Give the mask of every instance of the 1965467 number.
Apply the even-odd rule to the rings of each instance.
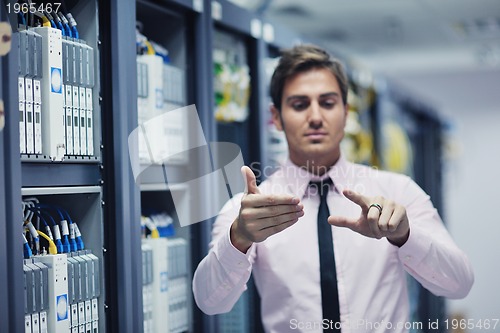
[[[42,3],[38,4],[34,2],[29,3],[23,2],[25,3],[19,3],[17,2],[12,4],[8,2],[6,5],[8,13],[14,13],[16,14],[21,13],[25,14],[38,12],[57,13],[62,3]]]

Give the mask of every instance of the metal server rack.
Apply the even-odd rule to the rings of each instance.
[[[21,251],[22,241],[19,237],[22,231],[21,225],[17,224],[17,228],[13,226],[13,221],[22,221],[21,212],[19,208],[19,203],[21,199],[21,176],[19,172],[21,165],[19,157],[19,120],[17,111],[17,85],[12,82],[16,82],[18,63],[18,58],[16,52],[18,39],[12,34],[11,51],[0,58],[0,74],[2,78],[0,85],[0,97],[4,102],[5,125],[0,134],[0,154],[2,158],[0,165],[0,245],[4,260],[0,260],[0,286],[5,292],[4,300],[0,306],[0,331],[5,332],[24,332],[24,307],[22,275],[22,255]],[[7,22],[11,19],[6,11],[6,7],[0,6],[0,21]]]
[[[260,20],[257,16],[226,1],[169,1],[163,4],[142,0],[137,2],[137,18],[149,18],[149,22],[144,24],[144,33],[155,34],[147,25],[162,19],[168,21],[157,41],[170,46],[177,45],[168,39],[174,39],[176,28],[181,30],[181,38],[185,44],[173,49],[172,59],[174,63],[185,56],[188,97],[188,104],[192,103],[196,105],[206,141],[229,141],[239,144],[247,160],[260,161],[260,141],[250,134],[258,130],[259,126],[260,93],[256,93],[261,89],[260,82],[262,68],[259,62],[264,46],[261,41],[261,29]],[[214,34],[216,29],[222,29],[230,34],[237,35],[245,40],[247,48],[245,55],[248,59],[252,80],[251,90],[255,92],[250,100],[250,109],[255,111],[244,124],[221,125],[216,123],[213,114],[214,97],[213,86],[213,68],[212,51],[215,45]],[[171,176],[166,184],[159,184],[154,179],[155,173],[165,183],[164,173],[155,171],[153,167],[141,176],[142,202],[150,205],[156,201],[168,201],[169,192],[186,190],[175,181],[182,178],[182,168],[167,164],[169,171],[176,171],[179,176]],[[212,219],[191,226],[188,233],[182,235],[191,239],[192,272],[207,252],[210,239]],[[220,332],[224,319],[217,316],[206,316],[193,305],[193,332]],[[247,328],[256,331],[252,326],[259,315],[254,314],[249,303],[244,301],[235,319],[246,317]],[[171,31],[172,37],[164,31]],[[257,139],[256,144],[249,145],[251,139],[253,144]],[[245,134],[240,136],[242,129]],[[199,165],[200,170],[205,166]],[[205,193],[210,193],[208,188]]]
[[[52,198],[69,193],[78,193],[74,186],[80,186],[79,190],[85,189],[82,185],[93,185],[91,192],[100,192],[101,185],[99,160],[100,152],[96,153],[90,163],[69,163],[51,164],[44,156],[26,157],[20,158],[19,143],[19,119],[17,83],[19,57],[18,46],[19,42],[17,34],[13,33],[11,53],[1,59],[1,72],[2,78],[1,91],[5,109],[5,127],[0,136],[0,149],[3,157],[0,167],[0,179],[2,195],[0,206],[2,212],[0,223],[2,238],[2,251],[6,256],[6,260],[2,260],[0,281],[6,288],[7,295],[1,309],[1,331],[10,332],[24,332],[23,314],[24,310],[22,261],[21,242],[18,237],[22,230],[21,224],[22,218],[20,203],[23,195],[46,195]],[[90,42],[96,51],[97,37],[97,2],[91,2],[83,5],[72,2],[71,7],[77,17],[83,16],[90,26],[84,36],[90,38]],[[97,200],[93,207],[97,213],[96,219],[81,227],[93,229],[99,234],[89,242],[101,258],[102,241],[98,241],[102,235],[99,229],[102,219],[99,214],[101,207],[101,201]],[[2,21],[11,23],[13,32],[17,31],[17,19],[15,13],[6,13],[4,5],[0,9]],[[97,124],[96,139],[100,144],[99,127],[100,129],[99,110],[95,109],[95,119]],[[101,318],[104,324],[104,306],[101,302]],[[93,102],[98,100],[97,93]],[[95,91],[99,90],[97,83]]]
[[[200,121],[204,139],[207,143],[215,140],[216,126],[209,111],[213,101],[211,48],[212,42],[212,31],[210,15],[211,9],[211,1],[171,1],[161,4],[150,1],[137,1],[137,19],[141,22],[144,35],[168,49],[171,64],[185,70],[186,105],[196,104],[198,119],[188,119],[186,133],[196,126],[188,121]],[[188,241],[190,255],[189,262],[189,279],[188,288],[190,317],[189,332],[216,332],[216,317],[205,316],[197,309],[191,295],[191,277],[197,264],[206,253],[210,239],[211,219],[186,227],[179,227],[178,215],[192,209],[189,205],[190,191],[184,183],[195,174],[204,175],[211,164],[203,160],[197,162],[190,159],[202,159],[202,153],[192,151],[189,161],[165,162],[160,165],[152,165],[140,175],[141,205],[143,209],[165,209],[174,217],[175,231],[177,235]],[[183,204],[173,205],[172,199],[174,195],[183,197]],[[160,31],[152,22],[166,22]],[[210,188],[202,188],[202,193],[210,193]],[[204,207],[197,207],[196,210],[203,211]],[[209,195],[206,200],[213,200]]]
[[[140,228],[135,222],[140,216],[138,203],[139,193],[135,185],[128,158],[127,139],[130,132],[136,125],[136,101],[132,92],[136,90],[136,71],[130,69],[135,60],[135,1],[124,1],[114,0],[101,3],[99,15],[100,21],[101,69],[102,95],[101,107],[104,111],[102,115],[103,129],[102,145],[105,152],[103,156],[103,176],[104,184],[103,197],[105,205],[104,219],[110,223],[106,225],[114,231],[105,233],[104,245],[108,259],[105,272],[107,278],[105,284],[107,292],[106,306],[107,324],[106,332],[142,332],[142,292],[137,286],[142,285],[141,266]]]
[[[22,259],[22,242],[19,238],[22,231],[21,222],[23,218],[20,206],[23,195],[30,196],[34,195],[46,198],[53,203],[61,204],[68,201],[77,206],[84,198],[91,198],[89,205],[82,205],[87,211],[78,213],[78,218],[86,219],[81,226],[82,231],[88,235],[88,247],[102,260],[102,249],[103,245],[101,193],[102,191],[100,137],[101,130],[99,100],[98,8],[97,1],[89,2],[66,2],[66,10],[71,10],[77,21],[81,19],[82,25],[81,36],[94,50],[96,84],[94,90],[94,137],[97,151],[88,158],[67,158],[63,163],[53,163],[41,154],[20,157],[19,122],[17,80],[19,63],[18,36],[13,33],[11,53],[1,58],[1,95],[4,101],[6,120],[5,128],[0,134],[0,147],[2,158],[0,169],[1,198],[0,202],[1,214],[0,222],[2,249],[6,259],[1,262],[0,286],[6,291],[5,301],[1,304],[0,324],[2,332],[24,332],[24,311]],[[17,22],[16,15],[7,15],[3,4],[0,10],[2,21],[10,21],[13,32],[17,31]],[[104,332],[104,300],[102,299],[99,307],[101,323],[100,330]]]
[[[232,142],[240,147],[245,164],[249,165],[252,161],[259,163],[253,166],[260,168],[260,135],[255,135],[259,130],[260,115],[258,111],[260,98],[259,89],[262,79],[262,68],[258,58],[262,48],[260,41],[262,34],[262,26],[261,19],[255,14],[247,11],[227,1],[212,2],[212,13],[214,37],[211,52],[217,52],[225,56],[224,63],[240,66],[248,66],[250,78],[250,97],[248,101],[248,117],[243,121],[231,122],[215,121],[215,103],[210,109],[210,114],[217,127],[217,140],[224,142]],[[243,332],[257,332],[260,325],[260,313],[255,312],[258,298],[252,278],[248,284],[248,289],[243,294],[230,312],[217,316],[217,332],[230,333]],[[215,78],[215,72],[213,75],[212,83]],[[220,62],[222,59],[213,59]]]
[[[120,221],[116,226],[117,237],[106,238],[108,252],[123,253],[118,257],[114,255],[108,272],[109,286],[108,331],[113,332],[143,332],[142,278],[138,269],[141,265],[141,233],[140,229],[141,193],[143,198],[157,194],[162,198],[168,197],[171,187],[162,176],[162,185],[154,179],[155,171],[141,175],[141,187],[136,183],[130,165],[127,143],[129,134],[138,126],[137,111],[137,74],[135,70],[135,23],[136,18],[153,10],[154,16],[166,19],[171,15],[185,21],[186,34],[190,35],[182,50],[189,49],[190,54],[185,63],[188,80],[188,103],[195,104],[201,111],[211,104],[212,96],[211,92],[209,58],[195,55],[206,55],[210,45],[211,32],[209,28],[209,21],[210,6],[208,1],[184,1],[178,0],[161,3],[153,1],[114,1],[104,5],[107,19],[101,26],[102,44],[111,46],[107,49],[103,49],[103,64],[107,63],[103,79],[103,97],[103,107],[111,111],[104,116],[103,127],[111,130],[104,133],[103,141],[104,149],[113,153],[103,155],[104,165],[105,195],[108,217]],[[209,223],[200,223],[189,228],[189,232],[183,236],[191,240],[191,250],[192,262],[199,262],[202,249],[207,248]],[[199,311],[194,310],[192,324],[193,332],[201,331],[210,332],[210,327],[214,327],[213,319],[202,315]],[[199,117],[207,141],[213,141],[214,126],[208,117],[200,111]],[[164,38],[172,38],[176,36],[165,37],[164,31],[160,31]],[[181,187],[175,187],[181,192]]]

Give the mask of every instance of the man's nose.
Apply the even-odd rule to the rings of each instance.
[[[316,127],[321,126],[322,122],[322,118],[321,109],[319,105],[316,101],[313,101],[310,106],[309,111],[309,122],[312,127]]]

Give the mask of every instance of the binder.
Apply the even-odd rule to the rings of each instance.
[[[81,73],[82,88],[84,89],[84,104],[85,116],[86,142],[86,152],[89,157],[94,155],[93,116],[93,97],[92,89],[94,86],[94,57],[93,48],[87,45],[82,39],[80,42],[82,52],[81,61],[82,66]]]
[[[80,128],[80,151],[81,155],[88,155],[87,144],[87,125],[86,127],[87,119],[86,96],[86,92],[84,87],[80,85],[78,89],[79,91],[79,106]]]
[[[68,84],[64,86],[65,92],[65,97],[64,101],[65,105],[65,125],[66,129],[65,132],[66,152],[69,156],[74,154],[74,141],[73,126],[72,93],[72,86]]]
[[[87,135],[87,151],[88,155],[93,156],[94,154],[94,148],[93,125],[93,101],[92,88],[87,88],[85,89],[86,93],[86,111],[87,121],[86,125]]]
[[[33,79],[33,90],[34,118],[35,122],[34,123],[34,154],[41,154],[43,146],[42,145],[42,125],[41,120],[42,116],[41,111],[42,113],[41,96],[41,83],[39,79]]]
[[[26,152],[26,133],[25,112],[25,105],[24,101],[20,101],[19,104],[19,117],[20,121],[19,121],[20,141],[20,150],[21,154],[25,154]]]
[[[69,60],[74,58],[70,57],[71,53],[74,42],[69,40],[68,37],[63,37],[62,44],[62,52],[63,74],[63,79],[64,87],[63,85],[64,97],[63,103],[64,113],[64,123],[65,129],[64,134],[64,138],[66,145],[66,155],[74,155],[73,130],[73,121],[72,98],[72,86],[71,75],[73,71],[73,63]]]
[[[26,126],[25,89],[25,81],[24,76],[26,75],[27,67],[27,62],[26,58],[27,52],[27,36],[25,31],[21,31],[19,34],[19,52],[20,58],[19,67],[18,90],[19,101],[20,123],[20,151],[23,155],[27,153],[26,142]],[[30,326],[31,329],[31,323]]]
[[[37,27],[33,30],[42,36],[42,66],[43,76],[41,79],[41,85],[42,107],[41,112],[42,144],[42,153],[54,161],[63,161],[66,150],[66,144],[64,138],[64,132],[65,128],[64,121],[63,94],[62,88],[63,84],[62,51],[62,36],[60,30],[48,27]]]
[[[26,153],[29,154],[33,154],[34,152],[34,134],[33,113],[33,104],[30,102],[26,102],[25,105],[25,112],[26,116],[25,120],[26,124]]]
[[[80,126],[80,111],[79,104],[80,106],[79,99],[79,88],[76,86],[72,86],[72,103],[73,125],[73,145],[74,155],[81,155]]]

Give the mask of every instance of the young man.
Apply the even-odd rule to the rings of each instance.
[[[427,195],[408,177],[351,163],[343,159],[340,148],[347,116],[347,99],[348,83],[342,65],[318,47],[303,45],[284,52],[271,80],[272,114],[274,125],[285,133],[289,149],[289,158],[280,168],[257,188],[254,173],[247,167],[241,168],[247,183],[247,193],[237,195],[223,208],[214,225],[210,252],[199,265],[194,275],[193,288],[196,304],[207,314],[223,313],[230,310],[246,287],[246,283],[252,272],[261,298],[262,320],[267,333],[336,331],[349,332],[407,332],[409,325],[409,309],[406,276],[406,271],[434,294],[451,298],[466,297],[473,283],[473,273],[467,257],[454,243]],[[329,178],[333,186],[318,185],[318,180],[327,183]]]

